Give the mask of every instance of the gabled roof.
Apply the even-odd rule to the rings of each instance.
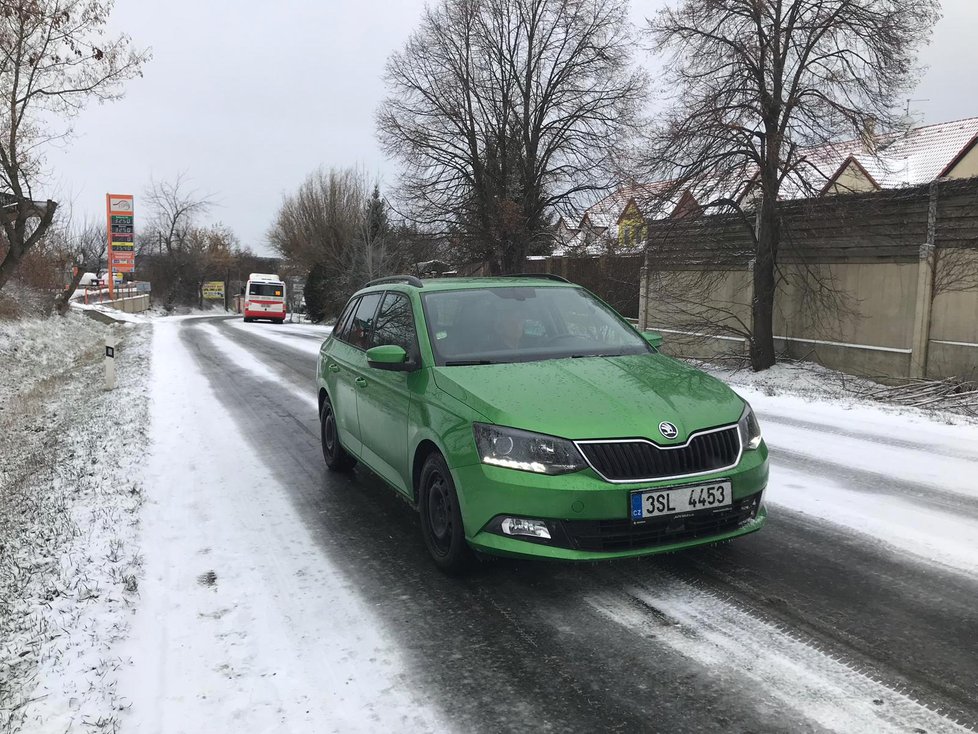
[[[946,166],[938,176],[942,178],[950,174],[953,170],[964,158],[969,153],[978,146],[978,132],[969,143],[965,145],[953,159]]]
[[[856,167],[874,187],[878,190],[882,188],[873,176],[858,159],[854,155],[850,155],[842,163],[826,183],[819,195],[822,196],[826,195],[837,182],[844,172],[852,166]]]
[[[850,158],[858,163],[865,173],[883,189],[922,185],[946,175],[974,143],[978,134],[978,117],[914,128],[904,133],[889,133],[875,138],[875,153],[867,148],[865,141],[859,139],[830,144],[804,152],[809,170],[804,177],[816,191],[824,190],[825,182],[830,182],[839,171],[840,165]]]

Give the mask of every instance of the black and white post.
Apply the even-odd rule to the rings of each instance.
[[[114,334],[108,334],[105,339],[105,381],[107,390],[113,390],[115,386],[115,356],[116,338]]]

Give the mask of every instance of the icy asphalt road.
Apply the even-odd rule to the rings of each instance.
[[[239,320],[193,319],[155,327],[176,333],[168,350],[184,350],[240,436],[240,455],[259,462],[276,481],[262,490],[283,497],[317,551],[310,561],[358,598],[400,661],[392,683],[372,697],[376,709],[352,717],[367,731],[380,725],[376,712],[400,713],[403,729],[667,732],[737,731],[946,732],[978,729],[978,446],[957,429],[934,424],[903,432],[897,416],[891,429],[877,422],[834,422],[829,415],[802,414],[772,400],[755,401],[773,456],[769,522],[763,531],[730,544],[664,557],[589,566],[495,561],[465,580],[450,580],[437,573],[427,559],[415,514],[377,479],[361,469],[346,477],[326,473],[320,452],[313,375],[321,333],[291,325],[243,324]],[[276,652],[282,670],[301,665],[311,679],[301,695],[317,697],[340,676],[349,685],[372,685],[356,675],[324,676],[307,658],[318,654],[305,619],[294,616]],[[349,606],[324,598],[315,614],[355,630]],[[263,521],[244,508],[211,521],[248,528]],[[302,731],[289,706],[279,702],[278,731]],[[244,475],[225,479],[244,487],[250,479]],[[288,549],[274,550],[280,565]],[[251,731],[245,718],[234,726]]]

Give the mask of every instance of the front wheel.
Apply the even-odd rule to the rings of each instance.
[[[328,395],[324,397],[320,412],[322,451],[326,465],[331,471],[342,472],[350,470],[356,463],[356,459],[345,450],[340,443],[336,423],[335,413]]]
[[[419,506],[422,532],[425,543],[435,563],[443,572],[454,575],[464,572],[472,562],[473,554],[466,541],[455,485],[446,463],[440,454],[434,453],[427,458],[421,472],[419,491]]]

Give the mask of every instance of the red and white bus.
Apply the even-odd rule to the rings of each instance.
[[[286,289],[285,284],[276,274],[251,273],[246,284],[243,308],[244,321],[248,322],[260,319],[266,319],[278,323],[282,323],[286,316]]]

